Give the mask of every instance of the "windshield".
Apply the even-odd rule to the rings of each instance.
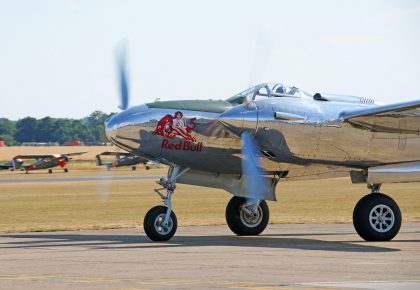
[[[287,86],[280,83],[268,84],[269,83],[264,83],[250,88],[242,92],[231,97],[225,100],[233,104],[241,104],[245,99],[249,101],[263,98],[272,97],[291,97],[300,98],[301,94],[310,96],[308,94],[298,89],[299,88]]]

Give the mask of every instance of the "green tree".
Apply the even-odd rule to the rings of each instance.
[[[35,140],[35,141],[40,142],[52,142],[57,141],[53,139],[54,132],[54,122],[55,124],[56,120],[50,117],[46,117],[37,121]]]
[[[14,138],[13,135],[5,135],[1,134],[0,136],[0,140],[3,141],[5,141],[8,146],[13,146],[17,145],[17,143]]]
[[[8,120],[0,119],[0,135],[5,136],[5,139],[11,140],[9,135],[18,142],[59,142],[60,144],[77,139],[83,142],[105,142],[106,140],[104,124],[105,120],[112,115],[99,111],[95,111],[87,117],[80,120],[76,119],[56,118],[47,117],[37,120],[35,118],[27,117],[16,122],[16,124]]]
[[[14,138],[14,133],[15,135],[16,129],[15,122],[13,122],[5,118],[0,118],[0,140],[5,141],[7,145],[12,146],[17,144],[17,143]]]
[[[0,118],[0,135],[14,135],[14,134],[16,131],[15,123],[5,118]]]
[[[89,141],[94,142],[102,142],[106,141],[105,131],[104,124],[105,120],[109,117],[109,115],[103,112],[99,111],[94,111],[96,112],[91,113],[89,117],[86,118],[87,124],[88,128],[89,126],[90,136]]]
[[[16,131],[14,135],[15,140],[21,143],[24,142],[32,142],[36,141],[37,129],[37,121],[35,118],[29,117],[25,117],[27,118],[20,119],[16,124]]]

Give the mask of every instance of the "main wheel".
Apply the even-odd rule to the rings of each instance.
[[[64,168],[64,172],[67,173],[68,173],[69,169],[68,171],[68,168]]]
[[[175,233],[177,229],[177,219],[175,214],[172,210],[170,216],[167,226],[163,225],[166,215],[167,211],[167,207],[163,206],[155,206],[149,210],[145,216],[143,226],[144,226],[144,230],[146,234],[151,240],[156,241],[167,241],[172,238]]]
[[[364,196],[355,206],[353,214],[353,224],[360,237],[367,241],[388,241],[394,238],[400,230],[402,219],[400,210],[396,202],[388,196],[380,193],[375,193]]]
[[[250,211],[245,210],[244,206],[246,202],[246,198],[238,197],[234,196],[229,202],[226,209],[226,220],[229,227],[234,233],[240,236],[258,235],[265,230],[269,220],[269,209],[267,204],[263,199],[260,203],[255,214],[248,213]]]
[[[136,170],[136,166],[132,166],[132,171],[135,171]]]
[[[52,169],[49,169],[48,172],[50,174],[52,174]]]

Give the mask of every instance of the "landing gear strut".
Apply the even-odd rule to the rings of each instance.
[[[245,198],[234,196],[230,201],[227,206],[226,211],[226,220],[229,227],[236,235],[243,236],[258,235],[265,230],[269,220],[269,209],[267,204],[264,200],[260,201],[254,201],[245,199]]]
[[[353,224],[358,234],[366,241],[388,241],[394,238],[398,233],[400,229],[402,220],[401,212],[396,202],[390,197],[379,192],[381,185],[369,185],[369,187],[372,191],[372,193],[363,197],[355,206],[353,214]]]
[[[176,179],[189,170],[189,168],[184,168],[182,171],[180,166],[176,165],[171,165],[168,171],[167,178],[161,178],[157,183],[163,187],[159,189],[155,189],[155,191],[161,198],[165,206],[156,206],[149,210],[145,216],[143,226],[146,234],[152,241],[167,241],[173,237],[177,229],[177,219],[175,214],[172,210],[172,206],[171,197],[176,188]],[[162,193],[161,190],[166,190],[166,194]]]

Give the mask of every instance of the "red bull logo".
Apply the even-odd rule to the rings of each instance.
[[[165,149],[174,150],[179,150],[195,152],[201,152],[203,147],[203,142],[197,142],[196,138],[190,133],[194,130],[196,126],[195,122],[197,118],[192,118],[188,119],[184,117],[182,112],[177,111],[173,116],[169,114],[165,116],[159,121],[153,134],[169,138],[170,139],[163,139],[161,144],[161,148]],[[173,139],[177,136],[183,138],[177,142],[171,142],[170,138],[171,139]]]

